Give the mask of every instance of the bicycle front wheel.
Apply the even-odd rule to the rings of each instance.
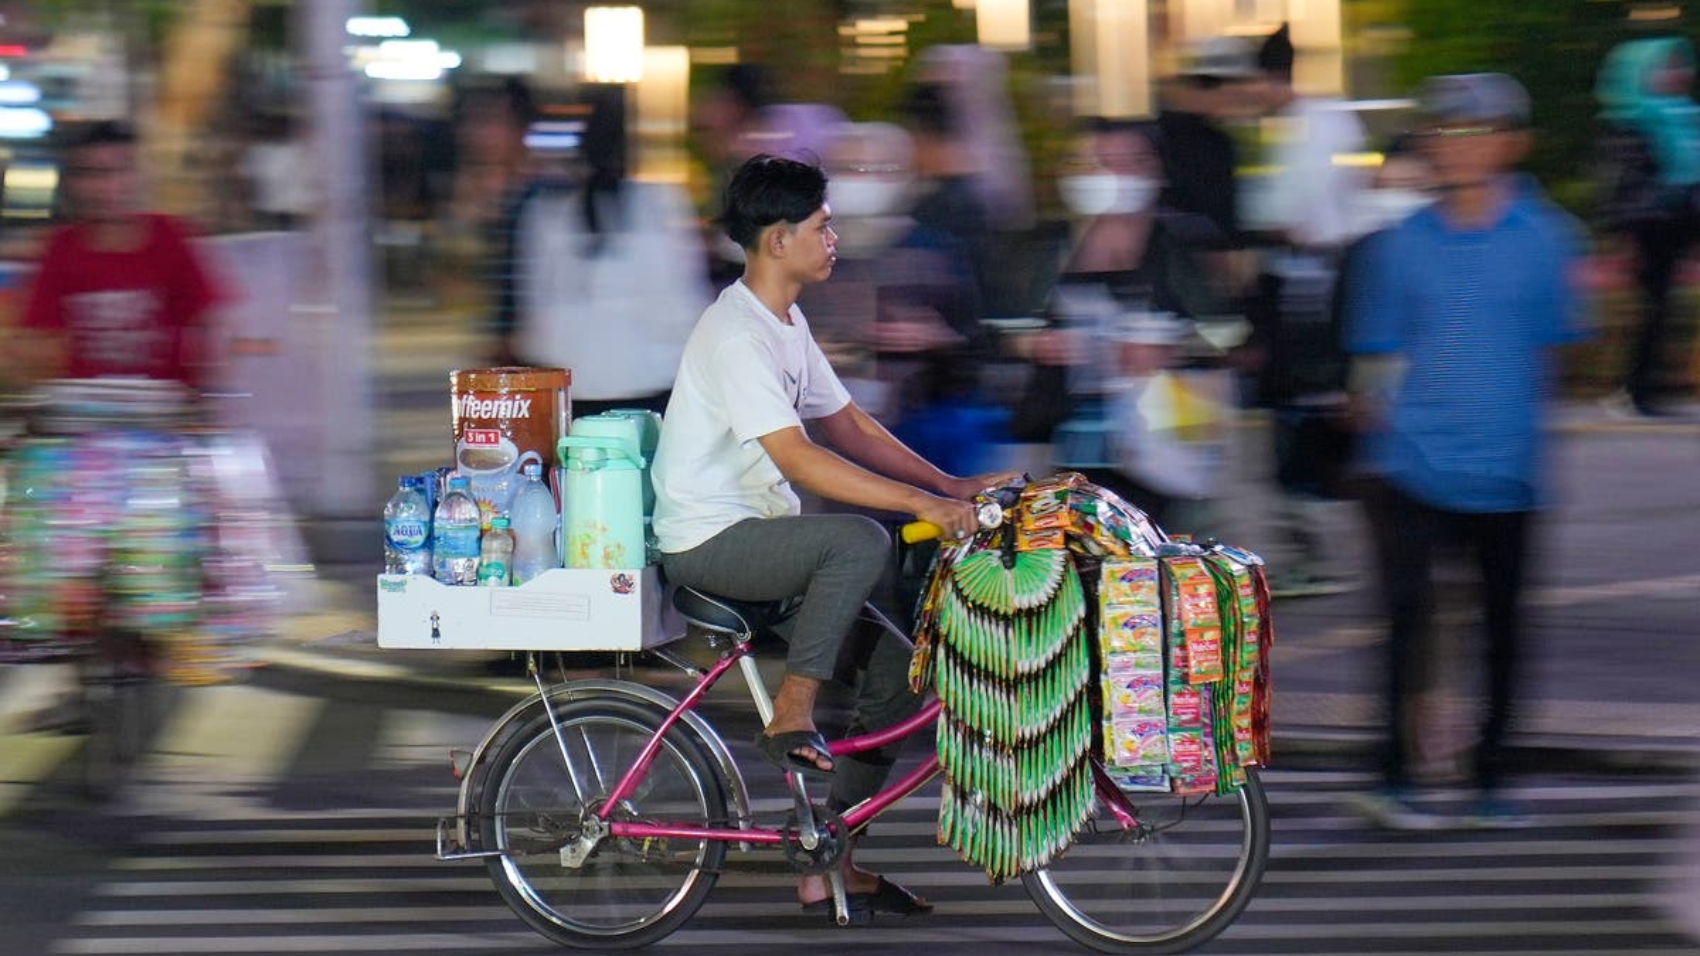
[[[501,852],[486,864],[503,901],[535,931],[562,945],[595,950],[645,946],[675,931],[702,905],[715,882],[727,848],[721,841],[601,838],[580,860],[569,860],[569,854],[584,847],[583,835],[596,832],[596,813],[665,718],[654,709],[621,700],[589,699],[554,705],[560,736],[546,713],[529,722],[502,747],[490,767],[480,803],[484,847]],[[690,733],[676,725],[664,736],[650,768],[635,790],[615,807],[610,820],[660,822],[686,826],[725,826],[728,792],[719,771]]]
[[[1265,794],[1255,770],[1247,769],[1245,785],[1235,794],[1182,796],[1168,793],[1125,793],[1138,823],[1125,829],[1103,806],[1098,807],[1062,858],[1021,878],[1030,896],[1050,920],[1074,940],[1104,953],[1172,954],[1188,951],[1223,932],[1251,901],[1268,860],[1270,837],[1269,813]]]

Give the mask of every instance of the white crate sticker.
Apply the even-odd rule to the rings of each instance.
[[[533,592],[517,589],[490,589],[490,612],[493,617],[521,617],[584,621],[590,618],[590,597],[582,594]]]

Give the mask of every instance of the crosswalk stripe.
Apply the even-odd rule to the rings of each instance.
[[[190,910],[109,910],[82,914],[74,920],[76,925],[90,927],[177,927],[219,925],[323,924],[330,923],[453,923],[477,921],[502,921],[512,918],[512,912],[503,905],[469,906],[397,906],[382,907],[202,909]]]
[[[277,692],[258,687],[238,684],[191,689],[156,740],[149,763],[150,776],[202,779],[211,774],[225,785],[262,782],[276,779],[295,754],[316,713],[326,705],[322,700]]]
[[[81,745],[80,738],[42,734],[0,734],[0,817],[16,808],[37,786],[60,766],[73,757]]]
[[[496,901],[494,885],[479,864],[437,862],[433,829],[437,815],[452,812],[457,787],[447,774],[447,749],[476,743],[488,718],[298,696],[249,685],[188,690],[153,746],[143,781],[170,815],[144,819],[134,852],[116,860],[50,952],[64,956],[111,956],[540,951],[549,945]],[[1674,930],[1649,904],[1648,886],[1668,885],[1685,873],[1664,844],[1674,828],[1700,825],[1700,784],[1684,779],[1522,781],[1509,795],[1527,807],[1535,826],[1515,833],[1441,832],[1414,842],[1377,833],[1344,810],[1345,797],[1374,784],[1369,773],[1274,768],[1263,773],[1275,819],[1271,863],[1261,892],[1241,919],[1209,948],[1226,956],[1285,951],[1342,952],[1321,941],[1338,932],[1384,956],[1444,951],[1532,956],[1580,940],[1632,940],[1637,956],[1694,956],[1672,944]],[[832,952],[1009,952],[1012,945],[1050,951],[1071,945],[1039,912],[1018,880],[997,887],[935,842],[937,783],[879,820],[856,858],[940,903],[937,915],[832,936]],[[823,929],[792,902],[796,876],[776,852],[731,853],[714,894],[690,923],[654,946],[701,956],[743,956],[756,946],[821,946]],[[310,763],[299,752],[329,741],[348,752],[327,764],[326,780],[357,754],[405,789],[362,806],[304,807],[271,793]],[[752,773],[758,821],[773,825],[790,807],[768,776]],[[1082,854],[1070,870],[1076,878],[1118,878]],[[1455,803],[1469,795],[1443,791],[1435,802]],[[77,740],[26,735],[75,747]],[[0,749],[0,770],[16,751]],[[0,812],[9,785],[1,775]]]
[[[206,954],[387,952],[415,953],[433,951],[537,948],[537,936],[522,931],[459,937],[431,934],[346,935],[246,937],[156,937],[124,939],[73,939],[56,942],[51,952],[76,956],[146,956],[150,954]]]

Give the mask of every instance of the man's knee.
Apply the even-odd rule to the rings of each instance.
[[[825,517],[835,522],[831,535],[831,555],[859,567],[870,566],[881,570],[891,547],[891,537],[885,528],[872,518],[860,515],[833,515]]]

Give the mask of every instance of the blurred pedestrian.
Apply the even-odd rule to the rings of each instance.
[[[120,121],[99,121],[86,129],[65,152],[64,185],[70,220],[47,237],[16,333],[3,346],[9,366],[37,385],[48,416],[68,411],[83,424],[74,436],[20,449],[20,462],[57,446],[52,462],[78,464],[33,500],[9,503],[37,515],[16,519],[16,527],[37,529],[15,541],[0,589],[21,599],[14,615],[50,630],[43,638],[91,642],[103,659],[128,672],[144,673],[157,665],[152,639],[167,639],[178,654],[200,654],[205,645],[200,632],[184,634],[184,606],[195,606],[222,566],[201,518],[212,505],[188,477],[188,461],[170,427],[197,406],[217,372],[216,309],[224,294],[184,221],[144,209],[135,132]],[[145,473],[151,491],[134,494]]]
[[[827,198],[838,239],[833,281],[806,286],[798,302],[809,316],[815,337],[858,405],[890,428],[899,410],[903,362],[878,362],[874,335],[882,307],[892,304],[896,290],[909,289],[932,273],[926,258],[907,254],[899,245],[912,234],[915,175],[913,138],[893,122],[844,123],[829,142],[822,159],[829,181]]]
[[[1034,215],[1030,165],[1021,140],[1010,97],[1007,61],[1001,52],[974,44],[946,44],[929,47],[917,57],[916,81],[939,89],[956,121],[953,135],[962,151],[977,160],[973,186],[986,215],[988,225],[994,233],[1013,233],[1032,228]]]
[[[1353,355],[1352,386],[1362,400],[1378,405],[1377,427],[1365,433],[1367,463],[1377,478],[1370,500],[1376,525],[1381,592],[1389,627],[1386,643],[1387,732],[1379,788],[1354,800],[1359,810],[1377,824],[1399,828],[1432,827],[1444,822],[1411,803],[1411,746],[1402,733],[1416,675],[1413,655],[1423,648],[1436,604],[1432,568],[1437,545],[1458,539],[1474,554],[1481,578],[1486,697],[1469,778],[1475,794],[1469,820],[1483,826],[1518,823],[1517,809],[1504,798],[1505,742],[1523,662],[1521,607],[1535,511],[1545,503],[1544,414],[1552,392],[1552,347],[1581,337],[1579,301],[1572,288],[1582,240],[1577,224],[1543,196],[1535,182],[1513,171],[1530,146],[1530,103],[1523,86],[1503,73],[1439,76],[1425,83],[1420,99],[1425,149],[1433,165],[1439,200],[1373,239],[1349,291],[1347,348]]]
[[[314,170],[307,145],[296,132],[287,114],[265,114],[255,120],[256,130],[242,157],[242,172],[249,185],[249,210],[258,227],[267,230],[292,230],[298,228],[311,213],[316,193]]]
[[[1247,318],[1253,329],[1249,347],[1257,357],[1257,401],[1272,410],[1272,441],[1277,492],[1273,522],[1288,550],[1274,561],[1269,583],[1272,598],[1336,594],[1356,586],[1350,577],[1330,562],[1330,526],[1338,522],[1344,496],[1332,480],[1343,463],[1340,453],[1345,406],[1345,359],[1332,318],[1332,292],[1344,248],[1361,232],[1359,197],[1367,179],[1360,167],[1341,161],[1365,151],[1365,135],[1359,119],[1336,99],[1299,94],[1292,83],[1295,52],[1286,24],[1264,40],[1256,55],[1262,82],[1255,87],[1268,115],[1262,128],[1273,137],[1264,184],[1248,196],[1247,224],[1263,238],[1258,278],[1247,303]]]
[[[120,376],[179,382],[193,390],[207,385],[214,369],[212,313],[223,296],[203,256],[191,242],[192,229],[180,219],[143,209],[135,132],[121,121],[95,122],[71,144],[65,154],[64,187],[71,220],[47,237],[19,324],[31,334],[10,336],[6,345],[14,368],[31,380]]]
[[[1239,187],[1237,177],[1239,150],[1224,121],[1245,111],[1246,88],[1257,76],[1254,47],[1242,37],[1205,37],[1193,43],[1185,55],[1179,73],[1161,84],[1157,123],[1161,144],[1164,179],[1163,202],[1168,209],[1203,215],[1216,229],[1205,245],[1216,251],[1236,249],[1241,243]]]
[[[527,144],[526,135],[538,117],[538,107],[531,86],[519,77],[508,76],[493,80],[475,80],[459,91],[455,112],[456,171],[451,218],[454,231],[469,242],[466,249],[474,265],[478,295],[485,311],[485,324],[495,344],[489,360],[496,365],[516,364],[519,359],[513,348],[519,321],[520,219],[530,201],[545,185],[536,156]]]
[[[982,394],[981,368],[992,354],[996,341],[983,321],[989,286],[990,223],[981,179],[985,165],[970,147],[965,118],[947,88],[937,83],[917,82],[908,87],[898,110],[914,145],[915,179],[908,214],[913,227],[897,244],[897,255],[905,259],[901,275],[893,274],[883,283],[872,339],[883,378],[895,388],[887,417],[896,435],[924,457],[962,474],[990,469],[990,456],[1001,435],[993,404]]]
[[[1049,328],[1017,339],[1014,348],[1033,362],[1031,387],[1015,411],[1021,439],[1053,442],[1055,466],[1081,473],[1147,512],[1156,523],[1177,532],[1203,533],[1210,524],[1210,505],[1224,466],[1222,455],[1231,398],[1231,377],[1213,364],[1193,319],[1216,312],[1215,299],[1187,237],[1198,233],[1197,217],[1161,208],[1162,168],[1154,123],[1095,119],[1078,139],[1057,186],[1077,222],[1077,232],[1046,310]]]
[[[1689,41],[1680,35],[1626,41],[1610,51],[1599,72],[1595,92],[1600,105],[1598,221],[1602,229],[1625,237],[1634,251],[1639,314],[1621,390],[1606,401],[1611,409],[1646,416],[1666,415],[1660,381],[1661,361],[1670,338],[1673,285],[1680,265],[1700,231],[1700,105],[1690,96],[1695,74],[1695,53]]]
[[[697,316],[712,298],[697,240],[694,212],[682,187],[672,183],[639,181],[628,176],[623,87],[592,88],[579,161],[569,180],[536,180],[515,207],[510,239],[512,324],[501,344],[501,353],[524,365],[570,368],[573,414],[578,418],[624,407],[664,411],[684,343]]]
[[[692,127],[708,167],[710,186],[717,202],[734,172],[751,156],[759,153],[818,164],[836,130],[849,119],[836,107],[827,104],[788,102],[776,74],[763,63],[741,62],[723,68],[692,112]],[[743,270],[743,251],[729,241],[715,224],[719,210],[710,209],[705,239],[710,281],[716,290],[737,279]]]

